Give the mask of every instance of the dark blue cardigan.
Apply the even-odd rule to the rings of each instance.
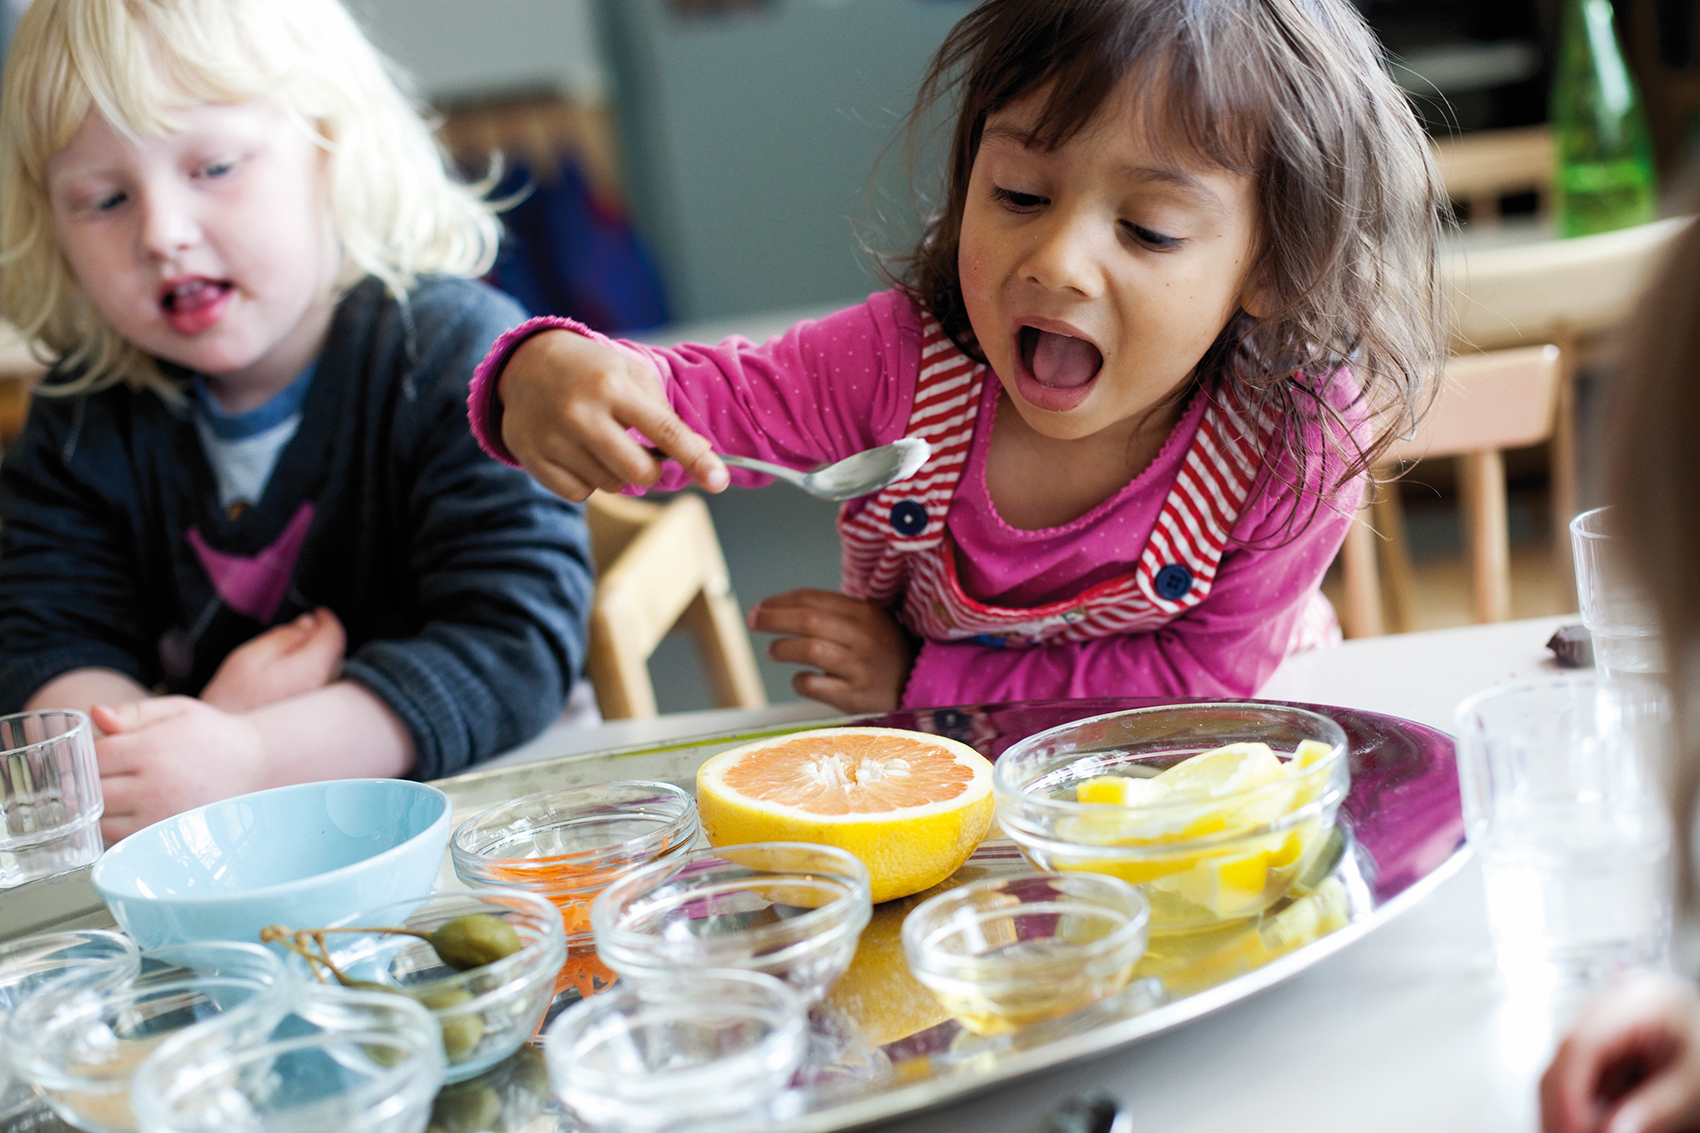
[[[443,776],[531,738],[558,714],[574,676],[582,672],[593,579],[588,536],[581,511],[481,453],[466,426],[465,398],[472,369],[499,334],[525,316],[510,299],[478,283],[441,277],[421,280],[404,308],[370,277],[340,301],[296,434],[283,450],[261,501],[236,519],[225,514],[188,410],[123,385],[76,397],[36,396],[26,429],[0,462],[0,712],[17,711],[33,692],[64,671],[88,667],[112,668],[162,692],[197,694],[229,651],[266,629],[323,604],[347,627],[349,649],[344,675],[368,687],[403,719],[416,744],[418,778]],[[220,599],[201,556],[253,556],[277,542],[305,503],[312,506],[312,521],[281,600],[265,623]]]

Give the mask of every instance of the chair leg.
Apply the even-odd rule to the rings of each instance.
[[[1505,478],[1502,456],[1496,449],[1465,453],[1459,457],[1460,494],[1472,567],[1472,590],[1474,615],[1478,623],[1500,622],[1510,619],[1510,581]]]
[[[1346,637],[1354,639],[1381,635],[1384,630],[1374,532],[1369,523],[1372,496],[1377,489],[1373,485],[1366,489],[1365,500],[1349,528],[1342,549],[1345,590],[1344,631]]]
[[[680,624],[691,632],[696,642],[700,659],[709,680],[717,705],[721,707],[762,707],[768,703],[738,602],[729,590],[714,594],[705,588],[680,617]]]
[[[1391,599],[1392,615],[1391,632],[1408,632],[1416,628],[1415,597],[1415,581],[1398,482],[1389,482],[1379,486],[1373,509],[1375,525],[1383,540],[1381,550],[1386,566],[1386,587]]]
[[[1549,447],[1549,479],[1551,512],[1553,528],[1553,559],[1560,579],[1569,579],[1574,571],[1568,524],[1577,512],[1577,448],[1575,398],[1575,383],[1577,364],[1577,337],[1566,328],[1559,328],[1552,339],[1559,348],[1559,374],[1552,435]],[[1574,612],[1577,608],[1574,586],[1560,584],[1558,598],[1565,612]]]
[[[596,692],[599,710],[604,720],[657,717],[658,709],[654,688],[647,666],[647,657],[620,648],[615,635],[599,616],[593,614],[586,670]]]

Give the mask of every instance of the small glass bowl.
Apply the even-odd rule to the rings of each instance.
[[[595,944],[603,960],[624,978],[647,979],[693,969],[742,969],[763,972],[782,979],[811,1003],[821,998],[847,967],[871,915],[870,880],[866,867],[853,855],[834,846],[770,841],[705,850],[645,867],[609,885],[592,905]]]
[[[98,823],[105,809],[89,716],[75,710],[40,710],[0,716],[0,890],[80,867],[99,859],[103,845]]]
[[[905,955],[912,973],[966,1029],[982,1035],[1006,1034],[1038,1021],[1065,1015],[1122,992],[1147,947],[1150,905],[1137,888],[1111,876],[1083,873],[1037,873],[976,881],[925,900],[908,915],[901,929]]]
[[[610,882],[637,867],[690,852],[699,842],[701,827],[693,797],[675,785],[649,781],[616,781],[536,793],[493,807],[461,823],[450,840],[450,855],[457,876],[470,887],[510,886],[545,897],[560,910],[568,946],[568,959],[557,980],[556,992],[575,989],[582,998],[611,984],[616,976],[597,957],[591,932],[590,903]]]
[[[684,1127],[702,1130],[732,1118],[761,1125],[764,1109],[784,1091],[804,1059],[807,1045],[806,1002],[780,980],[758,972],[734,970],[678,973],[625,984],[567,1009],[550,1025],[545,1036],[545,1055],[553,1090],[561,1100],[591,1127],[634,1133]]]
[[[68,1123],[93,1133],[127,1133],[136,1127],[128,1098],[130,1080],[137,1066],[168,1037],[205,1021],[222,1019],[227,1036],[268,1031],[284,1013],[292,987],[276,954],[256,944],[210,942],[169,946],[141,953],[139,974],[118,984],[105,972],[70,976],[34,994],[11,1013],[6,1025],[6,1049],[15,1074],[36,1086],[56,1113]]]
[[[1102,872],[1141,886],[1150,901],[1152,934],[1199,931],[1259,914],[1284,897],[1324,845],[1349,784],[1346,735],[1335,721],[1311,711],[1268,703],[1218,702],[1151,707],[1093,717],[1041,732],[1010,747],[995,761],[993,781],[998,823],[1037,869]],[[1252,789],[1205,798],[1193,793],[1179,803],[1139,806],[1077,802],[1080,782],[1110,773],[1149,777],[1197,754],[1234,743],[1261,742],[1285,759],[1306,739],[1329,745],[1327,754],[1303,768]]]
[[[136,1069],[131,1095],[138,1128],[145,1133],[319,1133],[323,1130],[357,1130],[361,1133],[416,1133],[425,1126],[442,1074],[440,1031],[427,1009],[409,997],[386,992],[301,987],[289,1011],[263,1031],[239,1034],[223,1021],[202,1024],[167,1040]]]
[[[364,932],[328,932],[324,940],[332,962],[349,978],[393,986],[429,1007],[439,1026],[446,1063],[445,1080],[453,1083],[475,1076],[511,1054],[537,1031],[552,998],[554,981],[565,957],[565,943],[557,911],[541,897],[518,890],[482,889],[394,903],[340,920],[330,927],[401,927],[428,933],[455,917],[483,913],[505,921],[521,939],[521,949],[509,957],[463,972],[444,964],[430,943],[410,935]],[[304,983],[322,974],[297,954],[288,962]]]
[[[114,987],[132,980],[140,970],[139,949],[129,937],[110,930],[76,930],[29,937],[0,946],[0,1123],[41,1103],[37,1093],[25,1082],[14,1080],[8,1069],[5,1054],[4,1025],[11,1012],[32,995],[56,981],[72,976],[97,977]]]

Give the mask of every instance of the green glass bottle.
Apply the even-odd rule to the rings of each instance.
[[[1651,140],[1638,92],[1616,37],[1612,0],[1564,0],[1563,23],[1550,107],[1556,161],[1554,214],[1560,236],[1581,236],[1653,221],[1656,217],[1656,190]]]

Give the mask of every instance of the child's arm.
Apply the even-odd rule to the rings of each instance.
[[[401,719],[370,691],[353,682],[343,681],[244,714],[224,712],[196,698],[175,696],[145,699],[92,709],[93,722],[107,734],[97,742],[105,806],[101,832],[109,844],[153,822],[198,805],[269,787],[334,778],[401,776],[415,763],[412,739]]]
[[[593,578],[588,532],[581,509],[541,489],[528,475],[485,457],[465,425],[469,374],[518,311],[506,298],[473,283],[442,281],[425,284],[412,296],[420,360],[378,383],[391,390],[405,382],[410,398],[385,400],[395,413],[382,432],[384,473],[396,487],[387,520],[397,536],[395,592],[406,599],[390,616],[403,624],[352,648],[341,674],[375,696],[401,721],[414,743],[413,777],[439,778],[530,739],[557,718],[584,663]]]
[[[467,403],[473,431],[489,454],[527,469],[552,491],[580,500],[594,487],[615,489],[630,485],[676,490],[695,480],[716,491],[727,483],[767,483],[767,478],[739,471],[727,477],[722,463],[705,453],[711,448],[805,469],[901,437],[913,398],[913,375],[918,369],[922,324],[913,303],[889,292],[816,321],[805,321],[761,345],[734,336],[714,346],[688,344],[666,349],[610,340],[566,319],[534,319],[502,337],[480,366]],[[633,429],[689,465],[690,476],[673,463],[657,463],[629,433]]]
[[[26,711],[46,709],[68,709],[86,712],[91,705],[103,703],[114,704],[143,699],[150,695],[148,690],[130,676],[110,669],[84,668],[66,672],[50,680],[29,697],[23,706]]]

